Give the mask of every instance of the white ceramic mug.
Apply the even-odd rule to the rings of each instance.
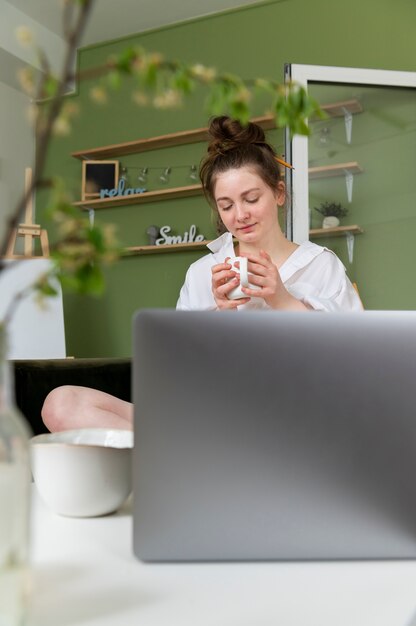
[[[237,299],[249,297],[243,293],[241,287],[249,287],[248,272],[248,259],[245,257],[239,257],[241,256],[228,259],[227,262],[231,265],[233,270],[239,274],[240,281],[239,285],[226,294],[229,299]],[[236,265],[239,264],[239,267]]]

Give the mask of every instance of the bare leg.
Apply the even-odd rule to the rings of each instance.
[[[101,391],[86,387],[65,385],[52,390],[45,399],[41,414],[45,424],[50,431],[57,431],[82,428],[100,428],[133,429],[133,405],[116,397]]]

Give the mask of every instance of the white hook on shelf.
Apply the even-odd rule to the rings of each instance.
[[[346,170],[344,170],[346,185],[348,202],[350,203],[352,202],[353,182],[353,175],[350,171]]]
[[[354,248],[354,243],[355,239],[353,234],[350,232],[346,232],[345,235],[347,240],[347,244],[348,258],[350,264],[352,264],[353,260]]]
[[[95,210],[93,209],[88,209],[89,219],[91,229],[94,225],[95,214]]]
[[[344,118],[347,144],[351,144],[352,132],[352,122],[353,118],[352,114],[349,110],[344,107],[342,109],[344,114]]]

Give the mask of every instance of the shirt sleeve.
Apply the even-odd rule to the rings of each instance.
[[[314,310],[327,312],[358,311],[364,310],[356,289],[353,286],[346,274],[345,267],[336,255],[327,250],[312,261],[302,276],[291,285],[287,286],[288,291],[295,297]]]
[[[192,308],[190,299],[189,288],[189,271],[188,269],[185,279],[185,281],[180,291],[179,297],[176,306],[176,310],[191,310]]]
[[[186,274],[185,281],[180,291],[180,294],[176,306],[176,310],[215,310],[216,306],[211,287],[211,265],[208,260],[203,259],[194,263],[189,267]]]

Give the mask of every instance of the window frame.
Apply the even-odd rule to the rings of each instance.
[[[307,90],[309,83],[323,83],[359,85],[357,84],[385,87],[393,87],[416,88],[416,72],[346,67],[294,64],[286,64],[284,72],[285,83],[292,81],[302,86]],[[286,183],[289,198],[286,217],[286,236],[297,243],[309,240],[309,188],[308,165],[308,137],[297,135],[292,138],[286,128],[285,135],[285,152],[286,160],[293,165],[293,170],[286,171]]]

